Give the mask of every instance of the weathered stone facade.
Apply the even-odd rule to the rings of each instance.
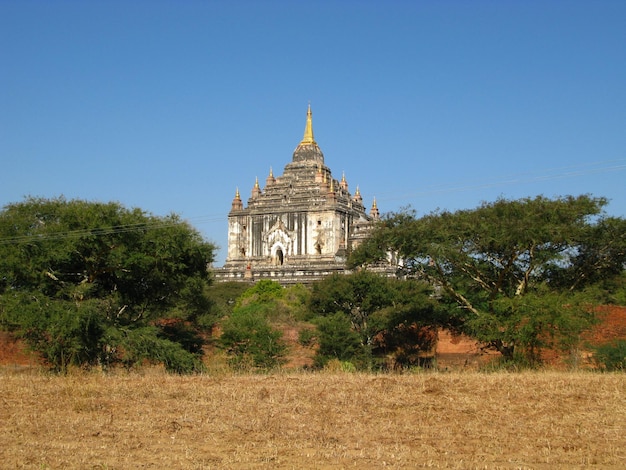
[[[349,191],[345,175],[339,180],[334,178],[329,167],[325,166],[323,153],[313,137],[312,114],[309,106],[303,139],[293,152],[292,161],[286,165],[282,176],[275,177],[271,168],[262,190],[257,179],[246,207],[244,207],[238,188],[228,217],[228,250],[225,266],[215,271],[217,280],[254,280],[269,278],[285,284],[310,282],[335,272],[344,272],[347,253],[358,245],[379,215],[375,200],[369,214],[365,210],[359,188],[353,196]]]

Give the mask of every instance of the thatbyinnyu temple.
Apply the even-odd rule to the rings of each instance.
[[[359,187],[351,194],[344,173],[340,180],[334,178],[329,167],[325,165],[323,153],[314,138],[311,109],[309,105],[303,139],[294,150],[291,162],[286,165],[282,176],[274,176],[271,168],[262,189],[257,178],[245,207],[237,188],[228,217],[228,249],[225,266],[214,271],[219,281],[272,279],[282,284],[307,283],[336,272],[346,272],[346,254],[358,245],[378,218],[379,214],[375,199],[369,213],[364,206]]]

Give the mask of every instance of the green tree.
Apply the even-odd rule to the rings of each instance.
[[[222,323],[223,332],[220,341],[231,357],[231,363],[240,369],[251,368],[271,369],[283,363],[287,347],[283,341],[281,328],[286,325],[293,326],[305,316],[303,312],[309,294],[308,289],[301,285],[282,287],[279,283],[269,280],[261,280],[246,288],[233,303],[232,313],[226,317]]]
[[[349,320],[353,329],[361,338],[361,342],[365,345],[370,344],[373,336],[377,332],[370,324],[370,319],[375,312],[386,307],[392,303],[392,292],[389,288],[389,280],[375,273],[363,270],[350,275],[334,274],[314,284],[312,288],[310,307],[313,312],[319,315],[326,316],[339,312],[345,314]]]
[[[369,355],[367,349],[362,343],[361,339],[358,333],[353,330],[350,320],[344,313],[338,312],[327,316],[320,317],[315,321],[318,331],[318,348],[314,360],[316,367],[322,367],[329,361],[333,359],[337,359],[341,361],[348,361],[365,368],[369,362]]]
[[[512,201],[500,199],[492,203],[485,203],[476,209],[436,212],[417,219],[411,210],[388,215],[368,240],[353,253],[351,264],[356,265],[386,258],[391,251],[400,262],[397,268],[401,273],[427,280],[437,291],[442,305],[447,305],[450,322],[510,358],[520,354],[531,360],[537,359],[537,352],[544,346],[570,345],[593,318],[588,307],[596,299],[589,288],[600,280],[606,281],[623,272],[625,259],[625,225],[623,220],[604,217],[602,210],[607,200],[585,196],[552,199],[540,197]]]
[[[152,335],[153,354],[146,350],[135,356],[171,364],[165,356],[175,350],[161,341],[177,343],[190,359],[199,364],[197,340],[189,342],[189,332],[181,330],[187,345],[196,344],[187,350],[171,328],[164,328],[163,318],[173,318],[180,322],[201,324],[210,311],[211,303],[205,294],[209,279],[206,265],[213,260],[214,246],[204,241],[198,233],[175,215],[157,217],[136,209],[129,210],[117,203],[95,203],[78,200],[27,198],[24,202],[7,205],[0,213],[0,324],[25,338],[58,369],[72,365],[108,364],[120,360],[121,351],[130,356],[137,342],[129,340],[132,330],[142,329],[144,337]],[[173,370],[184,370],[176,365]]]
[[[311,293],[310,308],[313,313],[321,317],[315,321],[318,327],[319,337],[318,362],[324,363],[329,359],[349,360],[372,367],[378,360],[377,356],[385,356],[409,349],[419,351],[430,348],[434,345],[432,335],[428,336],[428,344],[423,341],[427,336],[417,334],[412,336],[405,333],[409,331],[419,330],[425,326],[431,327],[441,324],[437,305],[432,296],[432,290],[424,281],[410,280],[402,280],[382,276],[375,272],[361,270],[349,275],[332,275],[314,284]],[[354,339],[358,339],[359,347],[355,348]],[[349,331],[344,327],[348,321]]]
[[[221,345],[228,351],[231,358],[231,363],[238,368],[243,369],[253,368],[270,369],[282,364],[286,349],[286,347],[282,340],[282,332],[271,327],[266,315],[264,306],[257,303],[238,308],[222,324],[222,334],[220,338]]]
[[[230,281],[232,282],[215,282],[210,285],[207,291],[212,303],[211,310],[214,314],[216,320],[229,316],[233,311],[236,306],[236,301],[251,285],[241,282]]]

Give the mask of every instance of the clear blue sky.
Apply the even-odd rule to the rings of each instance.
[[[440,209],[470,208],[499,197],[556,196],[589,193],[611,199],[606,212],[626,217],[626,1],[588,1],[354,1],[0,1],[0,205],[21,201],[26,195],[120,202],[161,216],[175,211],[221,248],[217,265],[225,259],[227,216],[237,186],[246,200],[257,176],[262,185],[271,167],[279,176],[303,135],[307,104],[311,101],[315,136],[335,177],[345,172],[352,193],[358,184],[368,208],[375,196],[382,213],[409,205],[421,214]]]

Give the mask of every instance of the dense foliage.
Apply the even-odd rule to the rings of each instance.
[[[232,312],[222,322],[222,333],[220,340],[222,347],[227,351],[231,365],[240,370],[271,369],[284,363],[287,347],[282,338],[283,334],[279,326],[292,323],[302,317],[309,291],[301,285],[284,288],[276,282],[269,280],[260,280],[242,292],[236,300]]]
[[[312,286],[310,309],[317,317],[319,347],[316,357],[316,364],[322,366],[332,359],[352,360],[358,368],[365,368],[404,365],[417,365],[423,355],[429,353],[434,344],[432,335],[425,333],[425,328],[444,324],[445,320],[432,296],[432,289],[425,282],[412,280],[405,281],[387,277],[366,270],[362,270],[350,275],[332,275]],[[384,364],[390,358],[393,364]]]
[[[555,199],[540,197],[512,201],[501,199],[470,210],[433,212],[418,219],[411,210],[387,215],[370,238],[352,254],[351,263],[355,266],[390,258],[400,260],[397,267],[400,274],[425,280],[435,287],[441,305],[446,307],[450,322],[510,359],[519,356],[531,361],[537,360],[540,349],[547,346],[568,348],[577,340],[579,332],[594,320],[589,304],[611,299],[610,287],[623,271],[626,258],[626,220],[603,215],[606,199],[581,196]]]
[[[97,203],[78,200],[28,198],[24,202],[7,205],[0,213],[0,324],[24,338],[58,370],[74,365],[108,365],[120,362],[129,365],[146,360],[164,363],[170,371],[189,372],[200,368],[201,341],[198,329],[190,328],[190,324],[209,327],[214,320],[210,315],[211,303],[205,291],[209,281],[207,264],[213,260],[215,246],[204,241],[198,233],[175,215],[157,217],[136,209],[129,210],[116,203]]]
[[[270,369],[280,365],[283,361],[286,350],[286,346],[282,340],[282,332],[272,327],[268,319],[263,304],[251,304],[244,307],[237,308],[222,324],[222,334],[220,341],[229,354],[231,365],[240,370]]]
[[[596,363],[602,370],[609,371],[626,371],[626,339],[621,339],[594,347],[594,359]]]

